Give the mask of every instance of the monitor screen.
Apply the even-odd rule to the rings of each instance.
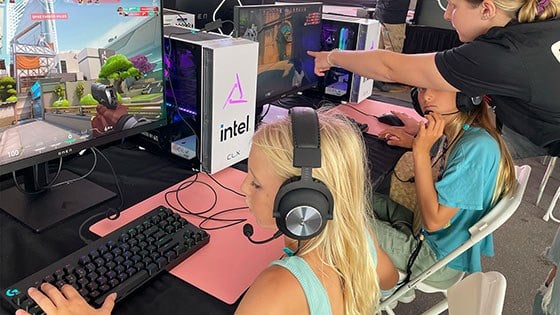
[[[234,14],[234,20],[237,36],[253,40],[259,42],[259,52],[257,86],[257,105],[262,105],[293,93],[307,89],[317,84],[318,79],[314,72],[314,59],[307,54],[307,50],[316,51],[321,50],[321,23],[322,3],[307,3],[304,4],[261,5],[235,7]]]
[[[229,34],[233,31],[233,27],[232,23],[234,6],[241,5],[248,5],[263,4],[267,2],[260,0],[194,0],[163,0],[163,7],[169,9],[184,12],[191,15],[195,28],[200,29],[204,28],[206,24],[221,18],[224,23],[218,30],[212,30],[216,32],[221,32],[224,34]],[[182,17],[187,21],[186,17]]]
[[[2,41],[0,59],[4,60],[8,70],[0,74],[0,96],[2,100],[0,107],[0,175],[28,168],[36,170],[36,166],[86,149],[165,125],[166,117],[163,102],[162,21],[160,0],[16,0],[2,2],[6,28]],[[46,190],[35,179],[35,186],[26,182],[26,190]],[[7,192],[2,191],[3,198]]]

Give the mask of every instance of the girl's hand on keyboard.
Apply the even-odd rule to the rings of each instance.
[[[48,283],[43,283],[40,291],[35,288],[31,288],[28,290],[28,294],[41,308],[48,315],[101,315],[110,314],[115,304],[116,297],[116,293],[109,294],[102,305],[99,309],[95,309],[87,303],[85,299],[81,296],[75,288],[69,285],[65,285],[59,290],[54,286]],[[28,315],[29,313],[21,309],[16,311],[16,315]]]

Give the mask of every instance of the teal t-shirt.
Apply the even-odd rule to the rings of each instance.
[[[438,196],[438,202],[443,205],[459,209],[450,221],[449,226],[434,232],[424,232],[425,239],[434,251],[438,260],[445,256],[462,244],[470,237],[468,229],[491,210],[491,202],[496,180],[500,159],[500,151],[498,142],[484,129],[477,127],[470,127],[457,142],[449,155],[447,164],[441,180],[436,182],[435,186]],[[481,271],[481,255],[493,256],[493,237],[489,235],[471,248],[449,263],[447,267],[466,272],[472,272]]]
[[[279,260],[275,260],[270,264],[281,266],[289,270],[299,282],[304,291],[309,308],[310,315],[327,315],[332,314],[330,302],[328,295],[322,284],[311,268],[304,259],[298,256],[288,256]],[[372,240],[368,233],[368,242],[372,258],[375,266],[377,265],[377,254]]]

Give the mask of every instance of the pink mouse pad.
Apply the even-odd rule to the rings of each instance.
[[[422,119],[414,109],[397,105],[390,104],[378,101],[367,99],[359,103],[353,103],[341,104],[334,108],[337,110],[361,123],[365,123],[369,126],[367,133],[376,136],[378,136],[380,132],[391,126],[379,122],[376,118],[368,115],[379,116],[388,113],[392,111],[404,113],[418,121]]]
[[[213,296],[229,304],[233,304],[251,284],[260,272],[266,268],[270,262],[282,256],[283,238],[279,238],[266,244],[256,245],[249,242],[243,233],[243,225],[249,223],[253,225],[254,231],[253,239],[261,240],[271,237],[276,230],[262,229],[257,225],[253,216],[246,207],[243,197],[221,187],[205,173],[199,173],[174,186],[139,203],[123,211],[119,219],[112,221],[105,219],[91,226],[89,230],[98,235],[103,236],[126,224],[132,220],[161,205],[171,208],[181,209],[185,208],[193,212],[201,212],[211,208],[204,216],[210,216],[215,215],[214,219],[228,219],[232,220],[241,219],[247,221],[228,227],[223,227],[234,222],[205,221],[202,226],[210,235],[210,242],[169,272],[174,275]],[[228,168],[212,175],[215,180],[224,186],[240,193],[240,189],[245,173],[232,168]],[[179,213],[187,220],[197,226],[204,220],[196,216]],[[218,212],[235,208],[242,208],[221,214]],[[217,194],[217,199],[211,190],[207,185],[213,188]],[[215,200],[216,204],[212,207]]]

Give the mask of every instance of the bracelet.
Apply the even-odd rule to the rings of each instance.
[[[330,61],[331,54],[336,51],[339,51],[339,49],[334,49],[330,51],[327,55],[326,60],[330,67],[335,67],[335,64]]]

